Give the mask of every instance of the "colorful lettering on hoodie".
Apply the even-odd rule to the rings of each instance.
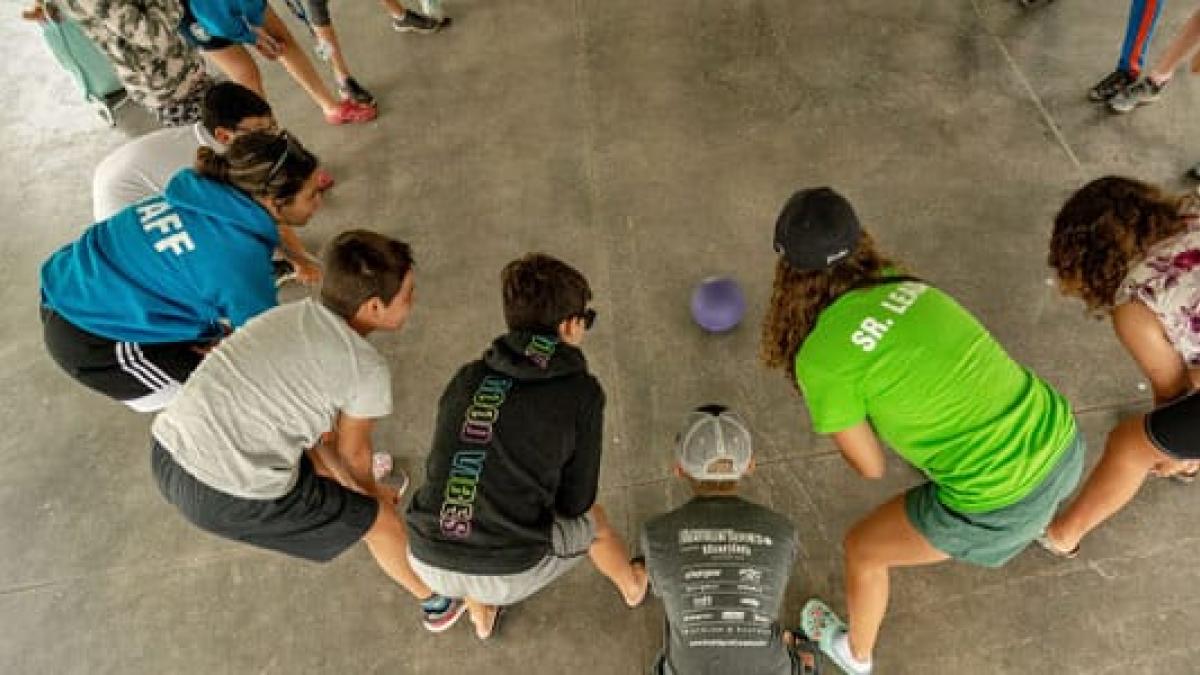
[[[553,356],[558,343],[557,339],[551,337],[540,335],[533,335],[523,354],[543,370],[547,368],[550,360]]]
[[[462,448],[453,456],[440,513],[440,527],[443,534],[449,538],[465,539],[470,535],[478,486],[482,476],[486,453],[484,448]],[[494,427],[499,418],[500,409],[513,382],[508,376],[488,375],[483,378],[466,411],[464,422],[459,438],[462,443],[477,446],[485,446],[493,439]]]

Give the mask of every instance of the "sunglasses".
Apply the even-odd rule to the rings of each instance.
[[[591,308],[587,308],[579,313],[572,315],[573,318],[578,318],[583,320],[585,328],[585,330],[590,330],[594,325],[597,315],[597,311]]]
[[[292,142],[288,131],[280,132],[280,137],[285,141],[284,148],[282,152],[272,165],[263,183],[263,190],[266,191],[269,186],[282,169],[291,153],[292,149]]]

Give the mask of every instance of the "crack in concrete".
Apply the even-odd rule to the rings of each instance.
[[[971,0],[971,6],[984,31],[995,43],[1021,85],[1031,99],[1045,123],[1076,170],[1080,175],[1084,174],[1083,165],[1071,146],[1064,133],[1032,86],[1029,80],[1020,68],[1002,39],[990,29],[987,25],[977,0]]]

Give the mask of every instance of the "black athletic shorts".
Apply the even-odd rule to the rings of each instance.
[[[1178,460],[1193,460],[1200,459],[1200,392],[1196,392],[1159,407],[1147,414],[1145,418],[1145,430],[1149,438],[1159,450]]]
[[[130,342],[118,342],[92,334],[76,326],[51,309],[42,306],[41,313],[46,348],[53,359],[66,373],[82,384],[109,397],[123,402],[139,412],[153,412],[161,409],[178,393],[182,385],[203,359],[203,354],[194,349],[204,343],[143,344]]]
[[[344,487],[334,480],[317,475],[307,455],[302,455],[297,483],[286,495],[276,499],[253,500],[232,496],[208,486],[187,473],[156,440],[151,453],[152,470],[162,494],[194,525],[218,536],[312,561],[325,562],[331,560],[360,540],[374,523],[379,506],[376,500]]]
[[[211,35],[198,21],[195,16],[188,0],[180,0],[184,12],[178,30],[186,42],[202,51],[213,51],[223,49],[239,43],[222,37]]]

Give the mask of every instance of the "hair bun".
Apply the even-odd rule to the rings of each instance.
[[[206,146],[202,146],[197,149],[194,169],[202,176],[224,183],[230,183],[230,162],[225,156]]]

